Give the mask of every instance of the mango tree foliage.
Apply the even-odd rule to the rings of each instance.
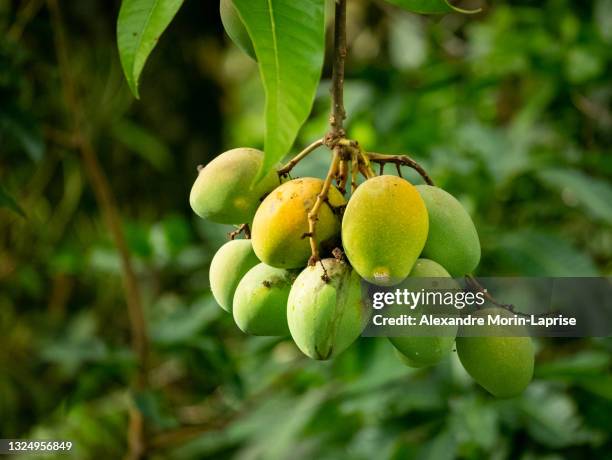
[[[472,13],[476,13],[480,11],[480,9],[468,10],[454,6],[447,0],[386,0],[390,3],[394,4],[412,12],[424,14],[441,14],[453,12],[458,12],[467,14]]]
[[[122,67],[129,86],[135,97],[139,99],[139,80],[141,73],[148,58],[158,41],[160,36],[168,26],[183,3],[183,0],[123,0],[117,23],[117,41]]]
[[[253,43],[266,96],[265,119],[264,161],[259,175],[259,179],[282,158],[287,154],[296,137],[298,132],[310,113],[320,78],[324,58],[325,38],[324,0],[305,0],[298,2],[291,0],[233,0],[235,5],[247,29]]]

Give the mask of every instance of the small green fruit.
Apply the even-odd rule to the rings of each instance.
[[[342,224],[342,239],[344,248],[349,261],[361,277],[374,284],[386,286],[395,285],[407,277],[425,244],[428,232],[428,217],[424,202],[414,186],[404,179],[393,176],[384,175],[369,179],[357,188],[346,207]]]
[[[235,224],[250,223],[257,209],[265,195],[275,188],[280,183],[276,171],[272,170],[258,183],[252,184],[263,162],[263,153],[259,150],[248,148],[237,148],[225,152],[214,159],[205,167],[201,169],[191,190],[190,197],[190,204],[195,213],[201,217],[218,223],[229,224]]]
[[[209,272],[210,284],[211,290],[215,299],[220,306],[228,312],[232,312],[232,304],[235,291],[241,278],[253,267],[259,263],[259,261],[253,252],[252,245],[250,240],[233,240],[222,245],[212,259]]]
[[[288,181],[274,189],[264,200],[258,208],[253,221],[252,234],[253,248],[260,260],[269,265],[280,268],[299,268],[305,266],[311,254],[311,250],[308,238],[303,236],[309,231],[308,220],[308,214],[314,205],[323,186],[322,179],[308,177]],[[329,190],[327,202],[321,206],[316,225],[315,239],[323,252],[332,249],[338,243],[340,227],[340,220],[330,205],[336,208],[345,203],[345,199],[333,185]]]
[[[488,333],[496,335],[457,337],[456,344],[458,355],[463,366],[473,379],[490,393],[499,398],[508,398],[516,396],[523,392],[532,379],[534,367],[534,346],[530,337],[514,336],[503,337],[504,334],[509,335],[509,328],[502,326],[490,326]],[[472,314],[484,317],[493,314],[498,314],[510,317],[511,313],[504,309],[498,308],[487,308]]]
[[[453,276],[461,276],[471,273],[479,263],[481,252],[480,244],[477,232],[472,220],[459,201],[447,192],[437,187],[426,185],[418,185],[417,188],[425,203],[429,216],[429,233],[422,255],[440,264]]]
[[[284,336],[289,334],[287,322],[287,302],[292,283],[295,277],[294,273],[287,270],[271,267],[261,262],[249,270],[240,281],[234,295],[233,302],[233,314],[235,322],[242,331],[249,334],[261,336]]]
[[[369,317],[369,312],[362,298],[361,281],[357,273],[346,264],[335,259],[323,259],[320,263],[305,268],[296,279],[289,295],[287,316],[290,332],[298,348],[309,357],[318,360],[325,360],[337,355],[351,345],[363,331]],[[325,272],[321,265],[325,266]]]
[[[424,336],[411,336],[389,337],[389,339],[402,357],[402,361],[408,366],[418,368],[436,364],[442,360],[452,349],[457,331],[457,326],[444,328],[444,334],[448,331],[448,335],[442,336],[438,335],[430,337]],[[450,274],[439,264],[427,259],[418,259],[410,273],[409,278],[433,278],[432,283],[436,282],[434,278],[450,278]],[[419,321],[421,314],[418,309],[423,307],[417,307],[417,310],[413,312]],[[438,326],[434,328],[437,333],[441,332]],[[441,308],[441,306],[434,306],[433,309]],[[448,307],[451,309],[455,307]]]
[[[220,0],[220,14],[222,23],[226,32],[233,42],[244,52],[253,59],[257,60],[253,44],[246,28],[237,10],[233,4],[232,0]]]

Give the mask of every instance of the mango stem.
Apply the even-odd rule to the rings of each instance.
[[[316,241],[316,223],[318,220],[318,215],[322,206],[327,200],[329,190],[332,184],[333,178],[337,176],[341,157],[341,146],[336,146],[333,150],[333,157],[326,177],[321,190],[317,197],[314,205],[308,214],[308,219],[309,229],[308,234],[311,250],[311,256],[308,262],[309,267],[315,265],[320,259],[317,242]]]
[[[324,144],[324,139],[319,139],[314,142],[308,146],[294,157],[285,165],[277,171],[278,176],[282,178],[287,177],[291,170],[303,159],[316,149]]]

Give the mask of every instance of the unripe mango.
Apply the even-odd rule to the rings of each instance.
[[[263,153],[259,150],[248,148],[237,148],[225,152],[214,159],[205,167],[201,169],[190,193],[190,204],[195,213],[201,217],[218,223],[229,224],[235,224],[250,223],[257,209],[265,195],[275,188],[280,183],[276,171],[270,171],[262,180],[255,184],[253,182],[263,161]]]
[[[534,367],[534,346],[530,337],[514,336],[503,337],[504,334],[509,335],[509,329],[503,326],[490,326],[491,330],[487,332],[496,336],[473,336],[457,337],[456,342],[457,353],[463,366],[473,379],[490,393],[499,398],[507,398],[516,396],[524,390],[532,379]],[[510,317],[511,313],[501,308],[487,308],[474,313],[472,315],[486,317],[492,314],[499,314]]]
[[[235,322],[242,331],[249,334],[263,336],[284,336],[289,334],[287,322],[287,301],[292,284],[296,274],[285,269],[276,268],[260,263],[249,270],[240,281],[236,289],[233,300],[233,314]]]
[[[428,232],[428,216],[424,202],[414,186],[404,179],[395,176],[383,175],[369,179],[358,187],[347,205],[342,221],[342,239],[345,252],[351,264],[361,277],[374,284],[386,286],[397,284],[407,277],[415,262],[424,247]]]
[[[362,298],[361,281],[357,273],[345,263],[334,259],[324,259],[319,263],[305,268],[296,279],[289,295],[287,314],[288,325],[293,339],[300,350],[312,359],[325,360],[337,355],[353,343],[362,332],[369,318],[369,312]],[[321,264],[325,267],[324,271]]]
[[[231,39],[239,48],[253,59],[257,60],[253,45],[247,30],[238,12],[233,4],[232,0],[220,0],[220,17],[225,30]]]
[[[445,328],[444,333],[448,332],[448,336],[442,336],[438,335],[430,337],[424,336],[412,336],[388,337],[401,356],[402,361],[408,366],[418,368],[436,364],[444,358],[452,349],[457,331],[457,326]],[[418,259],[410,273],[408,278],[450,278],[450,274],[440,265],[428,259]],[[417,322],[421,314],[418,310],[413,313],[417,316]],[[441,332],[438,326],[435,332]],[[433,309],[442,308],[435,305]],[[432,284],[437,281],[432,280]]]
[[[259,261],[253,252],[252,245],[250,240],[233,240],[222,245],[212,259],[209,272],[210,285],[213,296],[219,305],[228,312],[232,312],[232,304],[235,291],[241,278],[253,267],[259,263]]]
[[[453,276],[461,276],[471,273],[479,263],[481,254],[480,243],[476,229],[471,218],[459,201],[450,194],[442,189],[428,185],[418,185],[417,188],[426,205],[429,217],[429,233],[423,252],[423,256],[439,263]]]
[[[299,268],[305,266],[311,254],[309,240],[305,235],[308,231],[308,214],[316,202],[317,196],[321,191],[323,186],[323,180],[316,178],[301,178],[289,181],[274,189],[262,202],[255,215],[252,228],[252,238],[254,251],[261,261],[269,265],[280,268]],[[345,203],[345,199],[333,185],[329,190],[327,202],[320,209],[316,226],[315,239],[323,252],[332,248],[338,243],[340,227],[340,220],[330,205],[337,208]]]

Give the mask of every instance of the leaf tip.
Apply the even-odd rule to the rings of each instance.
[[[139,85],[137,80],[128,79],[128,84],[130,91],[136,100],[140,100]]]

